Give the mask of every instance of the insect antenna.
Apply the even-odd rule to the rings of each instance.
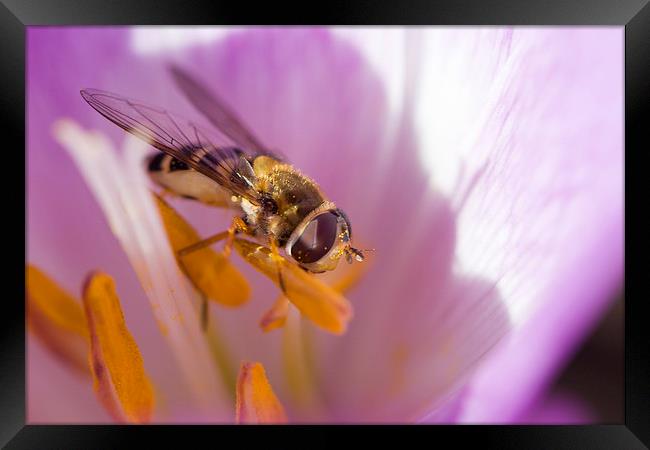
[[[363,252],[374,252],[376,249],[368,249],[360,250],[350,246],[345,249],[346,255],[346,259],[348,263],[352,263],[355,260],[359,262],[363,262],[365,258]]]

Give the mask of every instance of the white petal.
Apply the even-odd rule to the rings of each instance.
[[[216,41],[233,30],[231,27],[221,27],[194,26],[190,27],[134,27],[130,30],[131,36],[131,46],[135,54],[145,55],[156,55],[170,53],[180,53],[189,46],[210,44]]]

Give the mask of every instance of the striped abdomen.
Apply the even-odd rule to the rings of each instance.
[[[147,168],[150,178],[157,184],[182,197],[199,201],[206,204],[214,206],[227,207],[233,205],[230,199],[231,194],[224,189],[220,187],[218,183],[204,175],[192,169],[185,163],[164,153],[160,152],[150,156],[147,160]]]

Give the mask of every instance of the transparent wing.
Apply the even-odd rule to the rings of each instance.
[[[81,90],[82,97],[96,110],[105,117],[128,132],[133,134],[158,149],[187,164],[192,168],[212,179],[223,187],[257,204],[257,197],[246,174],[240,172],[240,160],[242,156],[251,162],[260,152],[256,150],[244,149],[234,146],[226,136],[204,130],[191,122],[174,116],[166,110],[144,104],[109,92],[92,89]]]
[[[213,92],[184,70],[175,65],[171,65],[169,69],[175,82],[188,99],[214,126],[231,139],[238,145],[244,148],[254,150],[260,154],[265,154],[273,157],[278,160],[283,160],[278,155],[268,150],[261,142],[243,123],[229,106]]]

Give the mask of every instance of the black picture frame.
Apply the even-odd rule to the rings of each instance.
[[[2,65],[0,71],[0,111],[2,121],[4,156],[5,212],[25,210],[25,199],[15,194],[17,182],[26,185],[25,157],[17,150],[25,145],[25,45],[26,27],[32,25],[175,24],[237,24],[241,23],[314,24],[523,25],[616,25],[625,27],[625,107],[626,193],[642,192],[644,164],[633,164],[629,161],[648,148],[644,140],[650,93],[650,7],[647,0],[591,0],[522,2],[517,0],[376,2],[372,1],[330,1],[321,5],[305,3],[301,6],[270,4],[251,5],[229,2],[187,0],[183,1],[147,1],[2,0],[0,7],[0,44]],[[11,236],[23,234],[26,217],[17,215],[4,223],[8,226],[4,241],[7,259],[5,276],[15,289],[4,295],[0,381],[0,443],[8,448],[114,448],[145,439],[152,445],[157,440],[184,445],[201,438],[216,444],[232,438],[249,442],[254,435],[268,442],[314,442],[313,438],[333,443],[333,431],[359,429],[380,438],[396,431],[413,433],[433,446],[446,441],[462,447],[468,444],[520,449],[547,448],[579,448],[634,449],[650,446],[650,354],[642,305],[648,300],[642,296],[643,264],[626,265],[625,298],[625,421],[619,425],[561,426],[471,426],[365,427],[319,426],[257,427],[254,434],[248,427],[174,426],[46,426],[26,425],[25,397],[24,270],[25,246]],[[626,233],[650,229],[647,218],[626,219]],[[640,246],[625,245],[626,262]]]

